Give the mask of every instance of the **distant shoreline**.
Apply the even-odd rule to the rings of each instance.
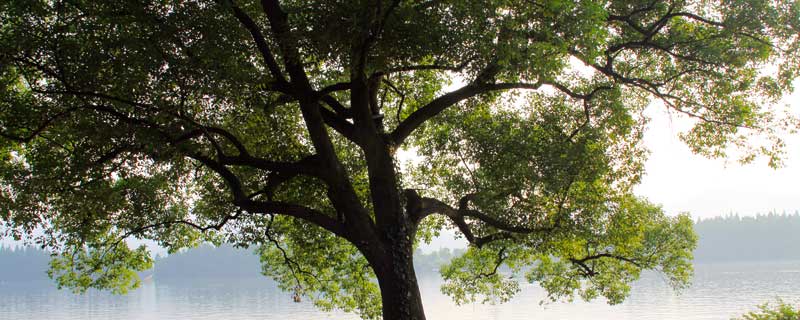
[[[800,255],[800,214],[771,214],[752,217],[741,217],[737,215],[700,220],[695,223],[695,229],[699,237],[698,246],[695,251],[694,265],[736,264],[750,264],[799,261]],[[154,275],[157,279],[188,277],[238,277],[261,276],[259,258],[249,250],[235,249],[229,246],[215,247],[205,245],[194,249],[164,257],[157,258],[154,269],[142,273],[143,278]],[[35,248],[18,248],[0,247],[0,281],[12,279],[26,281],[38,279],[49,280],[46,275],[50,256],[48,252]],[[419,274],[433,273],[440,266],[461,253],[463,249],[445,248],[426,253],[419,251],[415,253],[415,265]]]

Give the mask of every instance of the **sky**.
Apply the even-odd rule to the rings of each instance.
[[[651,153],[645,166],[646,174],[634,192],[661,206],[670,215],[687,212],[694,218],[706,218],[734,213],[745,216],[775,212],[793,213],[800,208],[800,138],[796,135],[786,138],[786,155],[783,168],[773,169],[766,164],[765,159],[758,159],[752,163],[744,165],[739,164],[735,159],[709,159],[693,154],[685,144],[676,137],[688,124],[687,120],[668,114],[664,107],[654,104],[649,107],[646,114],[652,119],[645,134],[644,141]],[[794,94],[787,96],[783,103],[788,104],[795,115],[800,113],[800,90],[796,90]]]

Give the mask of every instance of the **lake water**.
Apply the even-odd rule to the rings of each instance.
[[[534,319],[728,319],[753,309],[756,305],[779,297],[791,303],[800,302],[800,261],[697,264],[692,287],[678,294],[672,291],[657,274],[646,274],[633,285],[631,296],[621,305],[608,306],[604,301],[538,304],[545,297],[542,289],[534,285],[525,284],[522,291],[510,302],[498,305],[473,304],[457,306],[439,292],[440,280],[435,276],[422,276],[420,280],[426,312],[428,319],[495,319],[499,320]],[[336,320],[357,319],[354,315],[337,312],[329,313],[317,311],[307,302],[297,303],[291,302],[291,294],[274,290],[274,283],[264,277],[229,279],[206,279],[199,281],[154,280],[145,282],[142,287],[124,296],[116,296],[94,291],[79,296],[56,288],[50,283],[23,283],[10,281],[0,282],[0,319],[257,319],[261,320],[328,319]]]

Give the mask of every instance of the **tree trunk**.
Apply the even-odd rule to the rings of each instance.
[[[383,320],[424,320],[425,316],[420,293],[413,265],[413,246],[407,241],[400,241],[392,245],[390,250],[385,251],[386,255],[381,260],[375,271],[379,284],[382,298],[383,310]]]

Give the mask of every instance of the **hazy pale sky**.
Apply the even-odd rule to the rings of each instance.
[[[786,138],[786,155],[783,168],[777,169],[768,168],[765,159],[759,159],[750,164],[742,165],[734,159],[709,159],[691,153],[688,147],[677,138],[677,134],[687,126],[687,120],[668,114],[665,108],[653,105],[646,112],[652,119],[645,136],[645,143],[651,151],[641,185],[637,187],[636,193],[647,198],[654,203],[661,204],[667,213],[672,214],[687,212],[695,218],[704,218],[733,213],[744,215],[753,215],[772,211],[792,213],[800,208],[800,139],[797,135]],[[790,105],[794,114],[800,113],[800,91],[796,91],[793,95],[786,97],[785,103]]]

